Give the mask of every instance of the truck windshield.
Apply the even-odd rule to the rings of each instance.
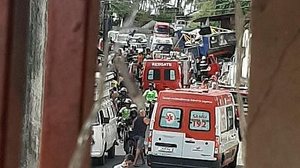
[[[154,51],[155,50],[156,50],[164,52],[170,52],[172,49],[172,45],[170,44],[156,44]]]
[[[157,26],[156,31],[156,33],[163,34],[169,34],[169,27],[165,25],[159,25],[161,26]]]

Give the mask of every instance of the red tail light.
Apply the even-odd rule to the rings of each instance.
[[[238,119],[240,115],[239,113],[238,106],[235,106],[235,114]]]
[[[153,132],[151,129],[149,132],[149,135],[147,139],[148,143],[148,151],[151,151],[152,145],[152,136]]]
[[[220,140],[218,136],[216,136],[215,145],[215,154],[219,154],[220,146]]]

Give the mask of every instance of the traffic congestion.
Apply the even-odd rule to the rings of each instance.
[[[248,109],[248,93],[247,84],[242,84],[237,88],[235,84],[236,64],[235,46],[236,42],[235,31],[209,26],[191,30],[185,29],[185,20],[179,20],[173,24],[162,22],[155,22],[150,33],[146,34],[135,29],[125,33],[117,30],[108,31],[109,46],[108,69],[105,79],[105,92],[100,97],[99,86],[95,85],[95,100],[102,99],[102,104],[97,116],[92,125],[91,156],[93,160],[93,167],[150,167],[154,168],[181,167],[189,167],[193,168],[206,167],[220,168],[224,167],[233,168],[238,167],[242,139],[239,118],[241,108],[246,116]],[[101,67],[104,59],[104,44],[103,37],[100,37],[98,47],[98,63]],[[128,69],[124,73],[115,62],[121,58]],[[137,101],[131,97],[131,92],[139,92],[142,100]],[[243,106],[239,109],[238,97],[241,93]],[[119,155],[118,163],[110,164],[116,158],[116,154]],[[96,72],[96,81],[100,79],[100,72]],[[248,63],[244,63],[244,69],[248,70]],[[127,83],[127,76],[131,82]]]

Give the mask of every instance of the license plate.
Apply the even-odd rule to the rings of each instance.
[[[159,147],[158,151],[159,150],[161,152],[167,152],[169,153],[173,152],[173,148],[167,147]]]

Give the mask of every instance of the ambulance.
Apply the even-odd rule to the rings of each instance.
[[[159,92],[158,102],[155,106],[152,115],[150,125],[150,130],[148,140],[148,165],[154,168],[160,167],[169,168],[167,167],[198,168],[202,167],[209,168],[216,168],[227,167],[232,168],[236,167],[237,161],[237,156],[239,145],[237,128],[235,124],[235,108],[232,95],[228,91],[214,90],[176,89],[178,90],[167,90]]]
[[[168,88],[169,89],[175,89],[183,87],[181,83],[182,79],[181,68],[179,62],[180,61],[175,60],[155,59],[153,60],[148,60],[144,61],[144,66],[142,78],[142,82],[143,88],[144,90],[148,89],[150,83],[154,83],[155,85],[155,89],[158,91],[164,90]]]

